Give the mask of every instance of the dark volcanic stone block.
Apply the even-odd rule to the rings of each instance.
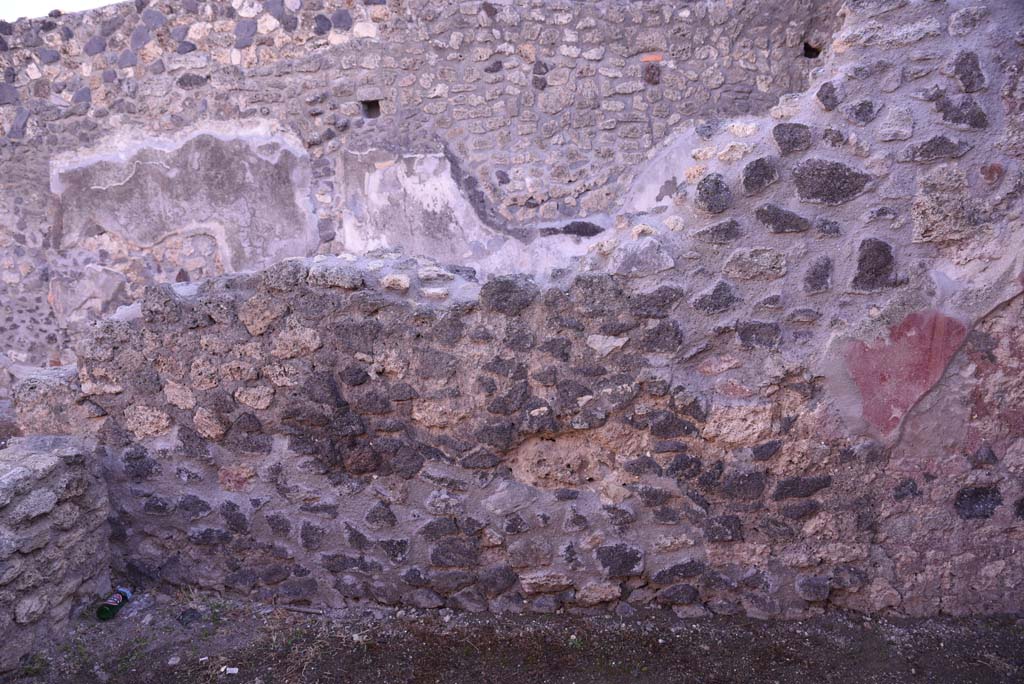
[[[776,143],[782,155],[809,149],[812,143],[812,135],[811,130],[807,125],[798,123],[781,123],[774,126],[772,133]]]
[[[644,334],[640,344],[642,350],[650,352],[672,352],[678,350],[683,342],[683,335],[679,325],[674,321],[661,321]]]
[[[1003,503],[1002,496],[997,486],[969,486],[961,489],[957,492],[954,502],[954,507],[958,516],[964,519],[983,519],[990,518],[994,513],[996,508]]]
[[[563,226],[560,230],[561,233],[584,237],[592,237],[601,233],[604,229],[600,226],[591,222],[579,220],[581,221],[573,221]]]
[[[13,85],[5,83],[0,83],[0,106],[13,105],[20,103],[20,96],[17,88]]]
[[[722,515],[706,519],[704,526],[704,535],[708,542],[728,542],[743,541],[743,533],[742,524],[739,517],[735,515]]]
[[[633,315],[642,318],[665,318],[671,311],[674,305],[683,295],[684,291],[678,287],[662,286],[651,292],[634,295],[630,300],[630,310]]]
[[[991,446],[987,444],[984,444],[967,457],[972,468],[976,469],[988,467],[996,464],[998,460]]]
[[[863,127],[876,119],[882,109],[882,105],[874,101],[865,99],[849,105],[844,108],[844,113],[849,121]]]
[[[736,241],[742,236],[742,232],[737,221],[733,219],[728,220],[703,229],[695,233],[694,237],[703,242],[710,244],[721,245]]]
[[[734,472],[727,475],[721,484],[720,489],[721,493],[731,498],[752,500],[759,498],[765,489],[767,478],[765,472],[754,471],[750,472]]]
[[[986,84],[986,79],[981,67],[977,53],[970,51],[961,51],[955,57],[952,63],[952,75],[957,81],[962,91],[966,93],[976,92],[985,88]]]
[[[639,549],[622,543],[598,547],[595,554],[608,577],[626,577],[639,574],[643,569],[643,552]]]
[[[968,94],[953,98],[944,95],[935,101],[935,108],[942,116],[943,122],[955,128],[963,130],[977,130],[987,128],[989,124],[988,116],[975,99]]]
[[[811,499],[805,499],[794,503],[783,506],[780,511],[782,515],[788,519],[802,521],[813,517],[822,509],[821,505],[817,500]]]
[[[678,584],[662,589],[656,594],[655,599],[659,604],[668,605],[688,605],[697,601],[698,597],[698,590],[690,584]]]
[[[755,210],[755,217],[773,233],[792,233],[805,232],[811,228],[811,222],[805,218],[793,212],[781,208],[773,204],[765,204]]]
[[[781,440],[772,440],[752,447],[752,458],[756,461],[764,461],[770,459],[778,453],[783,444]]]
[[[87,56],[94,56],[102,52],[106,49],[106,40],[100,36],[95,36],[91,38],[83,45],[83,50]]]
[[[817,159],[809,159],[798,164],[793,170],[793,176],[798,195],[805,201],[834,205],[846,203],[864,192],[872,178],[869,174],[859,171],[839,162]]]
[[[793,498],[806,498],[825,488],[830,487],[832,483],[832,477],[828,475],[797,477],[785,478],[778,482],[772,499],[779,500]]]
[[[779,179],[779,173],[774,160],[770,157],[762,157],[752,161],[745,166],[741,175],[741,184],[745,195],[753,195],[759,193]]]
[[[724,212],[732,203],[732,193],[723,176],[717,173],[712,173],[705,176],[698,182],[695,200],[696,206],[704,211],[714,214]]]
[[[158,29],[166,24],[166,17],[158,10],[151,8],[147,8],[142,12],[141,17],[143,23],[150,29]]]
[[[797,579],[795,583],[795,592],[802,598],[807,601],[814,602],[818,602],[827,600],[830,594],[831,588],[831,583],[829,578],[825,576],[805,576]]]
[[[817,218],[814,223],[815,227],[820,235],[827,237],[837,237],[841,235],[841,228],[838,222],[824,218]]]
[[[826,291],[830,289],[833,266],[832,259],[826,256],[819,256],[812,263],[805,273],[804,282],[804,291],[810,293],[816,293]]]
[[[431,549],[430,558],[433,565],[440,567],[475,567],[479,561],[480,551],[476,541],[457,537],[449,537],[441,540]]]
[[[52,64],[60,60],[60,53],[50,48],[42,47],[37,52],[37,56],[42,64]]]
[[[899,482],[893,491],[893,496],[894,500],[899,501],[910,497],[921,496],[921,492],[916,481],[912,478],[905,478]]]
[[[776,349],[781,345],[781,329],[779,324],[772,322],[746,321],[736,323],[736,333],[743,347],[749,349],[757,348]]]
[[[907,146],[899,152],[897,159],[903,162],[922,162],[927,163],[936,161],[953,159],[961,157],[974,147],[966,141],[955,141],[944,135],[936,135],[925,141]]]
[[[854,288],[860,290],[874,290],[896,285],[895,270],[895,261],[892,248],[887,242],[874,238],[868,238],[861,242],[858,250],[857,269],[852,283]]]
[[[683,579],[688,579],[699,576],[705,571],[705,564],[697,560],[688,560],[668,567],[655,573],[652,580],[657,584],[671,584],[679,581]]]
[[[192,89],[204,86],[208,83],[210,77],[192,73],[186,73],[180,77],[177,81],[178,86],[184,89]]]
[[[339,9],[332,14],[330,18],[331,23],[334,29],[341,31],[346,31],[352,28],[353,24],[353,19],[348,9]]]
[[[391,562],[397,564],[404,562],[408,555],[410,545],[408,540],[402,539],[387,539],[376,542]]]
[[[729,284],[723,281],[719,281],[715,286],[712,291],[702,295],[695,299],[693,303],[693,307],[709,315],[725,312],[730,309],[741,300],[734,294],[733,289]]]
[[[530,306],[539,294],[539,289],[528,276],[517,275],[513,276],[501,276],[488,281],[480,290],[480,299],[482,306],[486,309],[510,316],[517,315]]]
[[[827,81],[820,86],[816,93],[816,97],[825,111],[832,111],[842,102],[842,98],[836,85],[832,81]]]
[[[324,35],[330,31],[332,26],[331,20],[326,16],[322,14],[318,14],[314,16],[314,33],[317,35]]]

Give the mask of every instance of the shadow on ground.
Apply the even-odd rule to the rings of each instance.
[[[323,616],[196,593],[165,594],[144,592],[112,622],[100,623],[83,614],[70,638],[23,661],[21,670],[1,684],[190,684],[222,682],[240,684],[436,683],[701,683],[880,682],[991,683],[1024,682],[1024,618],[1008,616],[970,619],[882,620],[838,612],[801,622],[761,622],[746,618],[678,619],[671,612],[640,613],[628,619],[563,615],[483,617],[440,611],[354,609]]]

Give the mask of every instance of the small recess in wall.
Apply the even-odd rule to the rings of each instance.
[[[381,112],[380,107],[380,100],[363,100],[360,101],[363,117],[370,119],[379,117]]]
[[[820,54],[821,48],[815,46],[807,42],[804,42],[803,47],[803,56],[810,59],[817,58]]]

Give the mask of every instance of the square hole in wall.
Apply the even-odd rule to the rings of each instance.
[[[820,54],[821,48],[811,44],[812,43],[804,42],[803,47],[803,57],[811,59],[817,58]]]
[[[381,112],[380,107],[380,100],[361,100],[360,103],[363,117],[370,119],[379,117]]]

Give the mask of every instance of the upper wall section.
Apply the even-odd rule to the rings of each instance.
[[[197,121],[271,116],[300,136],[307,147],[327,146],[327,150],[382,148],[397,152],[452,150],[484,219],[493,226],[605,211],[634,166],[679,123],[692,117],[754,113],[766,110],[781,94],[804,88],[807,73],[837,22],[838,2],[752,0],[736,3],[608,2],[368,2],[358,4],[318,0],[167,1],[127,3],[85,14],[0,25],[4,80],[0,124],[10,140],[29,140],[44,132],[52,134],[31,144],[52,149],[74,148],[128,126],[174,131]]]
[[[261,268],[286,256],[396,249],[493,274],[520,271],[544,274],[587,252],[587,239],[609,228],[638,167],[666,139],[695,120],[765,112],[782,94],[805,88],[810,70],[830,55],[829,38],[839,23],[838,0],[749,0],[741,2],[598,1],[472,2],[293,0],[136,0],[88,12],[0,24],[0,250],[0,397],[19,364],[71,363],[67,331],[140,297],[146,284],[193,281],[225,272]]]

